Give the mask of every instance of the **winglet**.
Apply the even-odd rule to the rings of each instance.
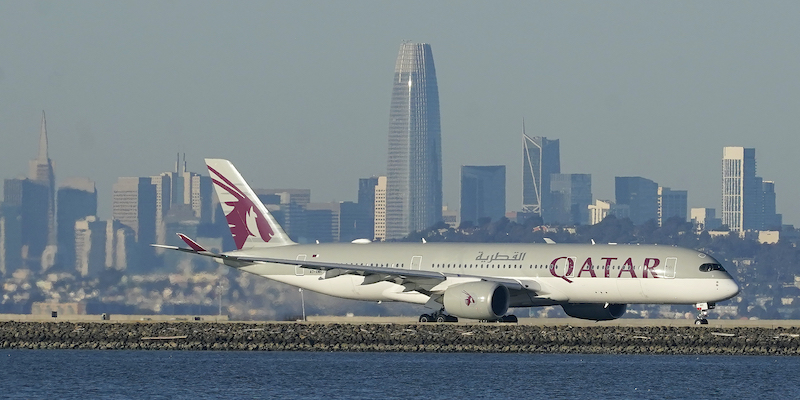
[[[201,246],[193,240],[187,236],[181,233],[177,233],[177,234],[192,250],[199,251],[206,251],[206,249]]]

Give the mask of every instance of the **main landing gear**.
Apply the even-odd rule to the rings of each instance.
[[[508,323],[518,323],[518,319],[516,315],[510,314],[509,315],[505,315],[500,318],[501,319],[493,320],[480,320],[480,322],[485,323],[489,322]]]
[[[695,320],[695,325],[708,325],[707,315],[708,317],[708,310],[715,308],[715,303],[697,303],[695,306],[699,312]]]
[[[422,314],[419,318],[419,322],[423,323],[432,322],[441,322],[439,323],[447,322],[458,322],[458,318],[445,313],[443,308],[438,311],[431,314]]]

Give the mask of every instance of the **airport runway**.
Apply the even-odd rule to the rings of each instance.
[[[108,320],[103,320],[100,315],[60,315],[56,318],[46,315],[18,314],[0,314],[0,321],[47,322],[83,322],[116,323],[155,322],[219,322],[242,323],[283,323],[287,321],[232,321],[225,315],[134,315],[112,314],[108,316]],[[571,318],[520,318],[517,325],[556,326],[594,327],[688,327],[694,325],[694,319],[630,319],[626,318],[609,321],[598,322]],[[362,316],[307,316],[307,323],[369,324],[418,324],[418,317],[384,317]],[[733,320],[709,319],[709,327],[723,327],[727,328],[744,327],[776,328],[783,327],[800,327],[800,320]],[[485,324],[476,320],[461,319],[456,325],[468,325]]]
[[[694,326],[694,319],[620,319],[609,321],[602,321],[598,322],[573,318],[520,318],[517,325],[556,326],[594,327],[685,327]],[[308,316],[308,322],[321,323],[350,323],[354,324],[375,323],[417,324],[417,318],[409,317],[365,317],[355,316],[351,317],[339,316]],[[777,328],[782,327],[800,327],[800,320],[732,320],[710,319],[708,327],[724,327],[728,328],[743,327]],[[483,324],[475,320],[461,320],[458,324],[470,325]]]

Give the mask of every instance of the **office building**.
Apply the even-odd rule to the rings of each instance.
[[[378,183],[375,187],[374,230],[374,241],[386,241],[386,204],[387,176],[380,176],[378,179]]]
[[[300,242],[304,242],[308,240],[307,229],[308,224],[307,221],[306,206],[310,203],[311,193],[310,189],[254,189],[254,193],[261,199],[263,195],[268,201],[261,201],[266,205],[271,212],[277,211],[275,217],[292,240]]]
[[[629,217],[635,225],[641,225],[653,219],[657,224],[658,214],[658,184],[651,180],[640,177],[615,177],[615,190],[616,204],[621,205],[627,205],[629,208]]]
[[[667,187],[658,186],[658,225],[662,227],[664,222],[673,217],[679,218],[681,222],[686,222],[687,218],[688,200],[688,192],[685,190],[672,190]]]
[[[163,173],[159,176],[153,178],[153,183],[157,185],[161,184],[167,192],[158,195],[159,199],[163,197],[164,207],[158,207],[163,217],[172,205],[190,205],[196,217],[203,223],[210,223],[213,219],[212,205],[213,199],[213,188],[211,178],[208,176],[188,171],[185,153],[182,160],[178,153],[174,171]]]
[[[457,228],[460,224],[459,218],[460,216],[458,210],[452,210],[447,206],[442,206],[442,222],[446,225],[451,228]]]
[[[750,230],[762,230],[779,229],[782,222],[781,215],[776,212],[775,203],[776,199],[774,182],[764,180],[756,175],[756,161],[754,148],[735,147],[724,147],[722,165],[722,223],[732,231],[739,232]]]
[[[549,194],[551,200],[549,205],[542,210],[542,217],[547,224],[579,225],[589,224],[590,219],[588,206],[592,204],[591,174],[551,174]]]
[[[113,186],[112,209],[112,218],[119,221],[133,230],[136,240],[139,244],[148,246],[156,241],[156,186],[152,184],[152,177],[120,177]]]
[[[497,165],[493,166],[461,166],[461,189],[460,222],[472,221],[477,226],[480,218],[488,218],[492,220],[498,220],[505,216],[506,190],[506,169],[504,165]]]
[[[306,230],[308,242],[314,242],[327,243],[339,241],[339,236],[341,204],[337,202],[332,202],[328,203],[307,203],[305,211],[307,226]]]
[[[716,218],[716,210],[713,208],[691,208],[690,212],[690,216],[695,232],[699,233],[703,231],[707,231],[714,230],[722,226],[721,218]]]
[[[4,200],[2,206],[2,210],[5,221],[4,235],[7,264],[5,268],[7,273],[20,268],[26,268],[38,271],[48,269],[52,264],[48,258],[47,248],[51,247],[48,242],[49,217],[48,210],[50,206],[49,196],[52,193],[47,185],[30,179],[6,179],[4,183]]]
[[[190,205],[195,215],[201,223],[211,223],[213,219],[212,207],[213,199],[213,186],[211,177],[194,173],[189,173],[188,179],[190,181],[189,200],[185,203]]]
[[[58,265],[64,269],[72,270],[76,264],[76,222],[97,214],[97,190],[94,182],[87,178],[71,178],[60,185],[57,194],[57,229],[58,251],[57,255]]]
[[[387,170],[387,239],[401,238],[412,232],[427,228],[441,220],[442,200],[441,140],[438,90],[432,50],[429,44],[405,42],[401,45],[396,63],[391,100]]]
[[[361,210],[360,211],[364,220],[360,234],[360,238],[364,238],[373,240],[375,236],[375,193],[379,178],[376,176],[359,179],[358,200],[358,204]]]
[[[761,212],[762,216],[761,230],[780,230],[782,225],[782,215],[776,212],[776,202],[775,183],[772,181],[762,181],[762,188],[761,192],[762,208]]]
[[[550,184],[551,174],[560,174],[560,160],[559,139],[553,140],[538,136],[531,137],[525,134],[523,125],[523,197],[522,201],[524,212],[542,215],[542,210],[546,208],[549,202]]]
[[[590,214],[590,219],[589,223],[592,225],[602,222],[607,216],[612,215],[617,218],[629,218],[629,207],[626,205],[619,205],[609,200],[596,200],[594,204],[587,206]]]
[[[732,231],[739,232],[745,230],[760,229],[759,215],[760,211],[759,192],[761,188],[756,176],[755,148],[733,147],[724,147],[722,165],[722,223]]]
[[[19,216],[19,207],[6,205],[5,203],[0,203],[0,277],[6,277],[10,276],[18,269],[25,267],[22,257],[21,224],[21,219]]]
[[[96,216],[92,215],[74,222],[74,231],[73,236],[75,239],[74,249],[75,255],[75,269],[81,277],[95,277],[105,270],[106,266],[106,248],[107,236],[106,238],[107,224],[105,221],[99,221]]]
[[[369,212],[371,208],[365,207],[359,203],[347,201],[340,202],[339,225],[338,242],[352,242],[353,240],[362,239],[372,240],[374,222],[369,216]]]

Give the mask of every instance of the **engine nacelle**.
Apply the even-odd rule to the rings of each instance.
[[[566,314],[572,317],[597,321],[612,320],[619,318],[624,315],[627,305],[625,304],[608,304],[607,306],[604,304],[587,303],[583,304],[563,304],[562,307]]]
[[[500,318],[505,314],[509,307],[510,301],[510,294],[508,288],[495,282],[480,281],[454,285],[447,288],[444,293],[443,298],[444,309],[450,314],[459,317],[483,320],[496,320]]]

